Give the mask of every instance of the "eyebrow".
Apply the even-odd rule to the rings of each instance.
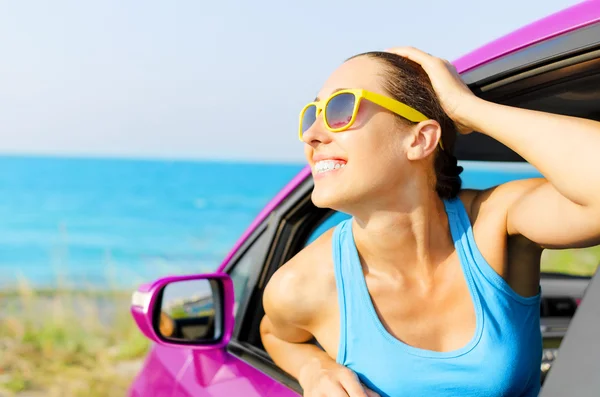
[[[330,95],[332,95],[337,92],[348,89],[349,88],[336,88],[338,89],[334,89]],[[315,97],[314,101],[316,102],[320,100],[319,96]]]

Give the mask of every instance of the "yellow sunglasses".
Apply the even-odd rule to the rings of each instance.
[[[361,101],[365,99],[401,116],[413,122],[419,122],[427,120],[429,118],[418,111],[392,98],[362,89],[343,89],[337,91],[325,100],[312,102],[306,105],[302,110],[300,114],[299,131],[299,138],[302,142],[303,133],[307,131],[314,123],[321,112],[323,112],[323,118],[326,128],[332,132],[340,132],[346,130],[352,126],[356,119],[357,114]]]

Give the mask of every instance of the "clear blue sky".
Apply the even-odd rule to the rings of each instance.
[[[566,0],[527,1],[437,0],[402,1],[398,0],[208,1],[126,1],[120,0],[82,1],[40,1],[0,0],[0,152],[159,157],[242,159],[303,162],[302,147],[296,137],[298,110],[315,95],[326,76],[344,59],[356,53],[398,45],[411,45],[452,60],[491,40],[539,18],[578,2]]]

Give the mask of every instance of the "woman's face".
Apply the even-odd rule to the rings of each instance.
[[[364,99],[360,104],[355,123],[347,130],[335,133],[325,128],[322,113],[310,128],[303,133],[306,159],[311,167],[314,180],[312,199],[316,206],[330,208],[350,213],[358,203],[363,207],[366,203],[398,199],[398,188],[406,187],[413,171],[409,153],[414,147],[414,127],[400,123],[393,113]],[[319,100],[325,100],[336,90],[346,88],[359,88],[389,96],[383,88],[383,66],[379,61],[365,56],[361,56],[350,60],[341,65],[327,80],[318,95]],[[339,168],[322,172],[324,164],[319,162],[328,160],[340,164]]]

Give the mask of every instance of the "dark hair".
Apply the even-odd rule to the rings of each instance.
[[[389,52],[368,52],[354,56],[350,59],[360,56],[367,56],[381,61],[386,68],[383,77],[385,77],[384,87],[393,98],[419,111],[440,124],[442,133],[441,140],[444,149],[438,148],[435,154],[434,165],[436,180],[436,191],[440,198],[447,199],[456,197],[461,188],[462,183],[460,174],[464,169],[457,165],[457,159],[453,154],[457,131],[455,124],[443,110],[428,76],[420,65],[404,57]],[[415,124],[407,120],[398,116],[403,122]]]

